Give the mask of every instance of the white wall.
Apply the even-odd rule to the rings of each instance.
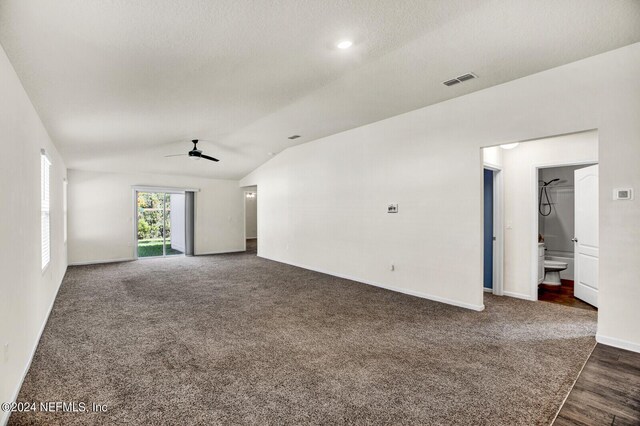
[[[2,146],[0,162],[0,255],[0,402],[12,401],[16,396],[68,264],[63,234],[63,180],[66,176],[66,167],[46,131],[3,50],[0,46],[0,139]],[[43,272],[41,266],[40,199],[40,151],[43,147],[52,163],[50,176],[51,260],[47,269]],[[0,424],[4,424],[9,414],[0,411]],[[8,343],[8,351],[5,357],[5,347]]]
[[[135,250],[133,185],[190,188],[197,188],[201,191],[196,193],[195,208],[195,254],[202,254],[240,251],[244,250],[244,218],[243,193],[236,181],[165,175],[135,174],[122,174],[68,170],[68,202],[69,206],[68,225],[69,263],[74,264],[133,259]]]
[[[503,160],[503,149],[498,146],[488,147],[483,149],[482,152],[483,163],[484,165],[496,168],[502,168]]]
[[[612,187],[640,187],[640,78],[640,44],[636,44],[425,108],[285,150],[242,180],[241,185],[260,185],[259,256],[324,271],[477,308],[482,307],[481,218],[481,147],[594,129],[599,129],[601,262],[598,340],[640,350],[640,243],[640,197],[628,202],[611,201]],[[399,214],[384,213],[389,202],[399,202]],[[389,271],[389,262],[397,263],[396,272]]]
[[[247,239],[252,239],[257,238],[257,198],[258,196],[256,188],[244,188],[245,193],[248,192],[252,192],[257,195],[253,198],[245,198],[245,235]]]
[[[171,232],[171,248],[178,250],[184,253],[185,251],[185,194],[171,194],[170,197],[171,214],[170,212]]]
[[[505,228],[504,237],[505,242],[504,257],[504,286],[505,294],[533,300],[537,300],[537,286],[532,281],[532,275],[538,266],[531,260],[537,257],[537,240],[532,232],[535,228],[537,233],[538,217],[533,202],[537,199],[537,178],[534,167],[556,164],[598,161],[598,133],[594,131],[587,132],[526,142],[511,150],[504,150],[502,157],[503,164]]]

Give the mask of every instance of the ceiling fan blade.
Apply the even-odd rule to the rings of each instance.
[[[166,155],[164,156],[165,158],[168,157],[185,156],[188,154],[186,154],[175,154],[171,155]]]
[[[220,161],[219,160],[215,158],[211,157],[207,155],[201,154],[200,157],[203,158],[216,162]]]

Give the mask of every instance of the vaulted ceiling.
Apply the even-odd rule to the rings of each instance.
[[[634,0],[249,0],[110,0],[0,0],[0,41],[30,97],[69,168],[104,171],[169,173],[222,178],[239,178],[288,147],[462,95],[640,41],[640,1]],[[221,163],[187,161],[186,157],[163,157],[188,151],[192,137],[207,140],[198,146],[207,154],[220,158]],[[467,72],[475,72],[479,78],[447,88],[440,82]],[[354,46],[345,50],[336,49],[337,41],[351,39]],[[295,133],[302,136],[294,141],[287,138]]]

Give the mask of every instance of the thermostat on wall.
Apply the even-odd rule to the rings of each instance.
[[[388,207],[388,213],[398,213],[398,204],[389,204]]]
[[[632,200],[633,198],[633,189],[631,188],[625,188],[621,189],[614,189],[613,198],[615,200]]]

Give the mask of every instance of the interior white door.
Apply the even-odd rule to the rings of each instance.
[[[574,249],[575,273],[574,296],[596,307],[598,306],[598,274],[599,252],[598,211],[598,164],[574,171],[575,185],[575,226]]]

